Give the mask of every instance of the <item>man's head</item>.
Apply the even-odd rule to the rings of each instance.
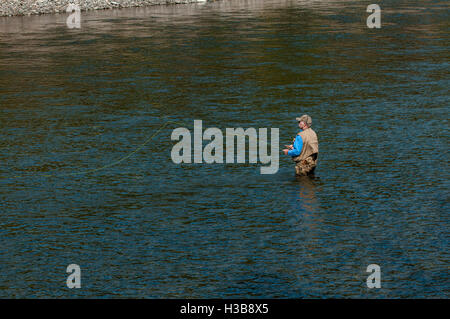
[[[308,115],[305,114],[300,117],[296,118],[297,122],[298,120],[299,128],[302,128],[300,129],[304,130],[308,128],[311,127],[312,123],[312,118]]]

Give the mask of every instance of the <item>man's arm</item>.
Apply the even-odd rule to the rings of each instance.
[[[302,150],[303,145],[303,141],[300,135],[297,135],[293,145],[293,149],[289,151],[287,155],[294,157],[299,156]]]

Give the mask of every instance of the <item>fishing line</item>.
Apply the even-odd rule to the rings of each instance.
[[[103,166],[97,168],[81,171],[62,174],[55,173],[51,174],[38,174],[36,176],[47,177],[61,177],[81,175],[100,171],[111,167],[119,164],[126,160],[136,153],[143,149],[151,140],[169,124],[176,124],[185,126],[185,124],[174,121],[168,121],[163,124],[149,137],[141,144],[134,150],[125,156],[113,162]],[[19,178],[30,177],[31,173],[26,175],[16,175],[9,177],[0,177],[0,179]]]

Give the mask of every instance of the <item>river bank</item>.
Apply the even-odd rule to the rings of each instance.
[[[166,4],[176,4],[200,2],[204,2],[205,1],[193,0],[7,0],[0,2],[0,16],[19,16],[36,14],[55,13],[65,12],[69,4],[78,4],[81,11],[118,8],[135,7]]]

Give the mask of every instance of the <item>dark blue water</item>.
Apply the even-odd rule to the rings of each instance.
[[[200,5],[179,5],[82,13],[81,29],[68,29],[65,15],[0,18],[0,297],[93,297],[172,298],[273,297],[306,298],[353,297],[376,298],[449,297],[449,128],[449,69],[448,2],[382,1],[382,29],[367,29],[366,3],[358,1],[222,1]],[[170,124],[148,140],[165,121],[173,120],[192,130],[194,118],[203,120],[203,127],[280,128],[280,147],[290,142],[297,132],[295,117],[309,113],[321,147],[315,178],[295,178],[292,160],[280,154],[280,168],[276,175],[260,175],[260,164],[174,164],[171,159],[171,132],[178,125]],[[82,268],[82,289],[66,288],[66,267],[74,262]],[[381,289],[366,288],[366,267],[371,263],[381,266]]]

